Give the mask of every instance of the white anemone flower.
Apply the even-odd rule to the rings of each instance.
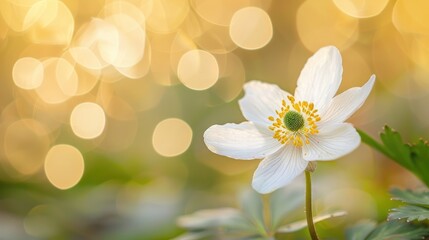
[[[352,88],[334,97],[342,80],[342,60],[338,49],[332,46],[328,46],[320,49],[307,61],[299,77],[294,95],[280,89],[277,85],[265,83],[258,81],[250,81],[244,85],[245,96],[238,102],[242,112],[247,121],[239,124],[229,123],[222,125],[213,125],[204,132],[204,141],[208,148],[214,153],[240,160],[263,159],[254,173],[252,185],[255,190],[263,194],[271,192],[289,183],[305,170],[310,161],[337,159],[353,151],[360,143],[360,137],[353,125],[343,122],[362,106],[372,89],[375,79],[373,74],[364,86]]]

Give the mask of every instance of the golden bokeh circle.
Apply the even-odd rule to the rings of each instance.
[[[333,0],[334,4],[343,12],[348,15],[357,18],[367,18],[376,16],[382,12],[388,4],[389,0],[373,0],[369,1],[365,0]]]
[[[79,150],[74,147],[70,145],[63,144],[59,144],[52,147],[47,154],[45,159],[44,168],[46,176],[52,185],[59,189],[65,190],[71,188],[77,184],[80,180],[83,175],[84,169],[84,160],[82,155]]]
[[[239,10],[235,12],[231,20],[229,32],[232,40],[236,45],[244,49],[253,50],[261,48],[268,44],[272,38],[273,34],[273,30],[272,23],[270,17],[263,9],[255,7],[247,7]]]
[[[296,25],[299,38],[305,47],[309,50],[313,52],[317,51],[320,48],[329,45],[333,45],[341,49],[347,48],[355,42],[359,34],[358,29],[358,20],[355,18],[345,14],[338,9],[331,1],[307,0],[302,3],[297,12],[296,17]]]
[[[190,50],[182,56],[178,63],[177,74],[181,82],[187,87],[194,90],[204,90],[209,88],[215,84],[218,79],[219,75],[219,67],[215,57],[210,53],[206,51],[200,50]]]
[[[98,104],[90,102],[85,102],[76,106],[73,110],[70,117],[70,125],[75,135],[83,139],[91,139],[99,137],[103,133],[106,123],[106,119],[104,111]]]
[[[44,68],[41,62],[37,59],[30,57],[24,57],[17,60],[13,66],[12,75],[13,80],[16,86],[27,90],[34,89],[38,87],[42,84],[44,76]]]
[[[177,118],[170,118],[162,121],[157,124],[154,130],[152,137],[152,143],[154,148],[157,153],[163,156],[168,157],[173,157],[181,154],[186,151],[189,147],[191,143],[192,139],[192,130],[188,124],[182,120]]]

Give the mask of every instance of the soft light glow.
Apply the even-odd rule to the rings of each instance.
[[[189,5],[188,0],[158,0],[156,1],[151,1],[152,6],[151,11],[147,17],[147,25],[150,31],[157,33],[168,33],[172,32],[177,29],[186,17],[189,11]],[[147,0],[143,0],[142,2],[147,2]]]
[[[105,127],[106,119],[104,111],[98,104],[90,102],[86,102],[78,105],[74,108],[71,114],[70,119],[70,124],[74,134],[81,138],[86,139],[92,139],[97,137],[101,135]]]
[[[18,87],[29,90],[39,87],[42,83],[44,75],[44,69],[42,63],[37,59],[29,57],[25,57],[17,60],[14,65],[12,72],[13,81]]]
[[[369,0],[371,1],[365,0],[333,0],[333,1],[338,8],[344,13],[353,17],[360,18],[366,18],[373,17],[381,13],[386,6],[389,1],[390,0]]]
[[[51,238],[57,234],[60,228],[60,224],[56,217],[61,213],[60,209],[56,208],[51,205],[37,205],[30,210],[27,215],[24,219],[23,224],[26,233],[32,237],[40,239],[47,239]]]
[[[204,90],[209,88],[215,84],[218,79],[219,73],[219,67],[215,57],[208,52],[200,50],[191,50],[184,54],[179,61],[178,66],[177,74],[181,82],[187,87],[194,90]]]
[[[45,173],[48,179],[56,188],[64,190],[72,187],[76,185],[80,180],[83,174],[84,170],[84,160],[82,155],[79,150],[72,146],[64,144],[60,144],[52,147],[49,151],[46,156],[44,165]]]
[[[87,47],[73,47],[67,50],[69,51],[69,52],[75,61],[81,65],[89,69],[95,69],[97,70],[102,68],[103,67],[97,57],[91,49]]]
[[[42,166],[44,157],[49,148],[50,143],[50,139],[46,129],[42,124],[32,119],[21,119],[11,124],[6,130],[4,137],[4,153],[11,166],[21,174],[28,175],[36,173]]]
[[[153,133],[152,139],[152,143],[155,150],[159,154],[163,156],[170,157],[176,156],[181,154],[186,151],[189,147],[191,143],[192,137],[192,130],[187,123],[180,119],[174,118],[170,118],[164,120],[157,124]]]
[[[429,22],[429,15],[426,10],[429,9],[429,1],[423,0],[415,0],[411,1],[405,0],[398,0],[395,4],[392,14],[392,21],[397,30],[402,33],[421,34],[427,36],[429,33],[429,27],[425,23]]]
[[[73,65],[69,62],[63,58],[58,58],[58,60],[56,64],[55,75],[56,80],[59,87],[64,94],[68,96],[73,96],[77,93],[79,81]]]
[[[103,42],[103,44],[99,45],[102,58],[108,63],[112,64],[113,66],[125,68],[134,66],[143,58],[145,43],[146,34],[145,31],[144,26],[142,26],[134,19],[125,14],[114,14],[105,18],[105,21],[115,27],[118,32],[118,41],[108,42]]]
[[[250,50],[258,49],[264,47],[271,39],[273,35],[273,30],[271,20],[268,14],[263,10],[259,8],[255,7],[247,7],[237,11],[233,16],[231,20],[230,29],[230,35],[234,43],[238,45],[239,47]]]
[[[35,89],[39,97],[45,102],[51,104],[56,104],[61,103],[65,101],[75,94],[77,90],[78,80],[73,68],[66,60],[56,57],[52,57],[47,59],[42,62],[44,67],[44,78],[42,83],[39,87]],[[66,74],[62,76],[61,71],[65,71]]]
[[[199,15],[202,18],[211,23],[218,25],[225,26],[229,26],[232,17],[235,12],[242,8],[250,5],[249,0],[236,0],[232,1],[228,0],[218,0],[214,1],[204,0],[192,0],[191,2],[195,10]]]
[[[237,97],[240,93],[242,91],[242,87],[245,81],[245,69],[242,62],[240,58],[235,55],[231,53],[226,55],[226,63],[220,70],[221,74],[218,81],[214,87],[212,88],[220,98],[227,102],[231,101]]]
[[[66,5],[62,1],[52,0],[46,0],[42,1],[38,1],[35,5],[39,10],[40,8],[44,9],[43,13],[31,29],[30,33],[30,37],[33,42],[39,44],[44,44],[67,45],[70,43],[73,36],[74,28],[74,18],[72,14]],[[37,6],[40,4],[42,6]]]
[[[299,37],[306,48],[313,52],[324,46],[333,45],[341,49],[345,49],[355,42],[358,36],[358,20],[343,13],[335,7],[335,5],[330,1],[306,0],[299,8],[296,15],[296,24]]]
[[[61,58],[65,59],[69,63],[71,67],[74,71],[78,81],[77,88],[75,95],[82,95],[86,94],[92,90],[96,85],[99,81],[102,71],[101,69],[95,67],[91,68],[93,66],[100,66],[100,63],[95,55],[87,48],[83,48],[77,47],[72,49],[68,49],[68,51],[64,52]]]
[[[27,30],[34,25],[44,12],[44,4],[46,7],[46,1],[32,0],[26,1],[0,1],[0,11],[6,24],[14,31],[18,32],[22,32]]]

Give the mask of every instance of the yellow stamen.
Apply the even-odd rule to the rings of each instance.
[[[305,101],[296,101],[294,97],[289,95],[287,98],[290,101],[282,100],[281,104],[281,108],[276,110],[276,116],[269,116],[268,120],[272,122],[272,125],[268,127],[273,133],[273,138],[277,140],[282,144],[292,144],[297,147],[301,147],[305,144],[310,144],[310,139],[311,135],[314,135],[319,133],[317,124],[321,119],[319,115],[317,114],[318,110],[314,108],[314,103]],[[290,111],[294,111],[298,114],[302,115],[304,120],[304,124],[301,128],[297,129],[291,128],[292,130],[288,129],[285,124],[285,115]]]

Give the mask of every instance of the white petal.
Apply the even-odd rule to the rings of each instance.
[[[308,60],[300,74],[295,92],[295,98],[298,100],[305,100],[314,103],[317,109],[322,110],[323,107],[330,101],[337,91],[341,81],[343,69],[342,68],[342,60],[338,49],[333,46],[328,46],[320,49],[311,57]]]
[[[346,91],[333,98],[328,106],[326,111],[322,117],[323,121],[328,121],[343,122],[347,119],[361,107],[367,98],[374,84],[375,78],[373,74],[366,84],[362,87],[357,87],[349,89]]]
[[[358,147],[360,143],[360,137],[355,128],[351,124],[347,123],[336,123],[334,124],[325,125],[319,129],[319,133],[310,137],[310,144],[305,144],[303,147],[303,155],[304,159],[308,161],[321,160],[333,160],[341,157],[349,153]]]
[[[213,152],[217,154],[237,159],[243,159],[245,160],[261,158],[273,153],[281,147],[280,143],[272,137],[272,133],[267,130],[258,129],[252,122],[244,122],[239,124],[234,124],[230,123],[223,125],[214,125],[207,129],[204,134],[204,141],[208,148]]]
[[[276,115],[275,111],[280,109],[281,107],[282,100],[287,100],[287,96],[291,95],[281,89],[277,86],[278,85],[265,83],[258,81],[250,81],[244,85],[245,94],[243,98],[239,100],[239,104],[242,112],[245,118],[250,121],[262,126],[267,127],[272,124],[268,119],[269,115],[275,117]]]
[[[255,172],[253,178],[252,186],[258,192],[263,194],[271,192],[291,182],[293,179],[304,171],[308,163],[302,157],[302,153],[301,149],[294,146],[290,144],[288,144],[278,151],[262,160]]]

